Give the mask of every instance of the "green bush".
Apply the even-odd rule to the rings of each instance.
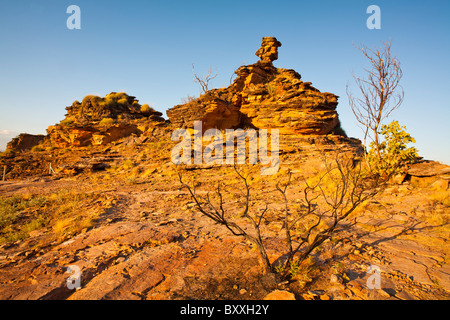
[[[69,126],[73,124],[74,122],[73,120],[69,119],[64,119],[66,120],[62,120],[60,123],[61,126]]]
[[[374,141],[370,145],[370,149],[368,153],[367,158],[372,169],[376,171],[377,173],[388,176],[394,174],[404,172],[404,165],[414,161],[418,155],[418,150],[414,147],[406,147],[410,143],[416,143],[415,139],[408,133],[405,131],[407,127],[399,125],[398,121],[393,121],[388,125],[383,125],[381,129],[381,134],[385,139],[379,144],[379,154]]]
[[[47,199],[42,196],[37,196],[30,199],[25,199],[19,196],[13,196],[11,197],[0,197],[0,230],[13,223],[19,218],[19,213],[23,210],[30,207],[37,206],[43,206],[47,203]]]
[[[97,106],[102,100],[102,98],[98,96],[92,95],[88,95],[84,97],[81,104],[84,108],[85,109],[88,107]]]

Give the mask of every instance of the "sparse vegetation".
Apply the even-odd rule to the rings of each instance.
[[[196,99],[196,97],[188,95],[187,97],[181,99],[181,102],[184,104],[190,103],[195,101]]]
[[[149,110],[151,110],[149,105],[147,104],[143,104],[140,109],[141,114],[142,113],[147,113],[151,111]]]
[[[73,120],[69,119],[65,119],[61,121],[60,124],[60,125],[65,126],[69,126],[73,124],[74,122]]]
[[[365,69],[366,73],[366,78],[353,75],[354,80],[361,96],[355,96],[351,91],[347,84],[347,94],[350,106],[358,122],[364,128],[364,146],[368,137],[370,138],[380,159],[381,155],[379,132],[384,120],[403,103],[404,93],[399,83],[403,75],[399,60],[395,57],[391,51],[391,42],[383,43],[381,48],[371,49],[365,46],[360,45],[357,48],[369,62],[369,68]]]
[[[94,205],[94,203],[103,197],[99,195],[63,191],[54,194],[36,196],[27,194],[22,196],[4,197],[0,197],[0,243],[11,242],[27,238],[30,232],[44,227],[52,229],[51,236],[54,240],[61,241],[69,237],[76,235],[86,228],[92,227],[99,216],[106,208],[101,205]],[[90,204],[90,208],[86,205]]]
[[[217,77],[217,71],[215,75],[212,75],[211,67],[209,70],[208,69],[206,76],[203,76],[203,77],[199,75],[195,72],[194,64],[192,64],[192,69],[194,76],[194,82],[199,84],[201,87],[201,94],[202,94],[206,93],[209,89],[209,85],[210,81]]]
[[[354,167],[351,159],[336,157],[332,163],[325,162],[326,170],[313,181],[306,181],[302,193],[302,201],[299,207],[294,211],[290,206],[287,194],[292,180],[292,174],[289,170],[287,181],[283,183],[278,182],[276,188],[282,196],[283,207],[280,214],[270,212],[267,202],[264,208],[251,208],[249,178],[238,171],[235,165],[235,172],[244,185],[244,193],[243,202],[237,202],[238,207],[233,210],[225,203],[223,189],[220,182],[217,186],[216,193],[217,203],[213,204],[212,197],[207,193],[206,197],[200,197],[195,190],[195,186],[191,187],[183,181],[181,173],[179,173],[179,179],[183,187],[187,189],[200,212],[217,223],[223,225],[235,236],[241,236],[256,245],[266,272],[281,271],[284,278],[290,277],[295,269],[317,248],[324,242],[332,238],[336,230],[342,227],[342,223],[358,206],[376,195],[384,185],[384,181],[380,180],[379,176],[372,176],[368,170],[362,170],[362,163]],[[273,267],[269,259],[263,238],[262,222],[269,223],[275,220],[282,220],[285,238],[287,257],[283,263]],[[233,219],[233,211],[251,224],[252,233],[240,223]]]
[[[370,145],[370,149],[367,155],[367,157],[370,167],[378,173],[386,176],[390,176],[403,171],[406,164],[414,161],[418,157],[418,152],[416,148],[406,146],[410,143],[415,143],[415,139],[410,134],[405,131],[407,127],[399,125],[398,121],[393,121],[388,125],[382,125],[381,130],[381,134],[385,140],[380,141],[378,148],[374,141]]]
[[[115,123],[115,120],[111,118],[103,118],[99,123],[99,125],[104,126],[110,126]]]
[[[36,152],[43,151],[46,149],[39,145],[35,145],[37,146],[33,146],[31,150],[32,152]]]

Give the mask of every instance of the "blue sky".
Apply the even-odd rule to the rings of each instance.
[[[124,91],[164,113],[188,95],[199,96],[200,88],[193,81],[191,64],[195,63],[197,73],[203,74],[211,67],[219,76],[212,81],[212,87],[228,86],[233,73],[240,65],[255,63],[258,59],[254,54],[260,45],[262,36],[275,36],[282,44],[275,66],[294,69],[321,91],[331,92],[340,96],[338,110],[343,127],[350,136],[362,138],[362,132],[349,108],[345,87],[352,78],[352,72],[362,75],[367,63],[353,44],[362,44],[372,47],[392,39],[392,50],[401,61],[404,75],[401,84],[405,92],[405,99],[402,105],[387,121],[398,120],[417,141],[416,146],[423,157],[450,164],[450,103],[448,98],[450,62],[450,1],[364,1],[262,1],[147,1],[18,0],[0,2],[0,149],[4,148],[5,141],[20,132],[45,133],[45,128],[64,119],[65,107],[89,94],[105,95],[112,91]],[[367,7],[374,4],[381,8],[381,30],[370,30],[366,27]],[[69,30],[66,25],[68,5],[77,4],[81,10],[81,30]]]

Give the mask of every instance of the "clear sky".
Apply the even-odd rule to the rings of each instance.
[[[5,141],[21,132],[45,134],[45,128],[64,119],[65,107],[89,94],[105,95],[112,91],[124,91],[165,114],[166,109],[178,104],[188,95],[199,96],[200,88],[193,81],[192,62],[199,74],[204,74],[210,67],[219,74],[212,82],[213,87],[228,86],[233,73],[240,65],[255,63],[258,59],[254,54],[259,47],[263,36],[275,36],[282,44],[275,66],[294,69],[321,91],[331,92],[340,96],[338,110],[343,127],[349,136],[362,138],[362,134],[349,107],[345,89],[347,83],[352,80],[352,71],[362,75],[367,63],[353,44],[362,44],[372,47],[392,39],[392,50],[401,61],[404,76],[401,82],[405,95],[404,103],[387,121],[398,120],[417,141],[416,146],[423,157],[450,164],[450,104],[449,100],[450,50],[450,1],[382,1],[378,0],[330,1],[242,1],[191,1],[37,0],[0,1],[0,149],[4,149]],[[373,4],[381,8],[381,30],[370,30],[366,27],[367,7]],[[81,30],[69,30],[66,25],[68,5],[79,5],[81,12]]]

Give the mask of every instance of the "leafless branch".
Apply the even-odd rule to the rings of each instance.
[[[348,84],[346,89],[350,106],[355,117],[358,122],[364,129],[364,145],[368,136],[374,141],[378,152],[380,143],[378,135],[379,129],[383,120],[387,118],[390,114],[400,106],[404,98],[404,92],[399,83],[403,75],[399,60],[391,53],[391,42],[383,43],[381,48],[371,49],[361,45],[355,47],[369,60],[370,68],[364,69],[366,73],[366,78],[361,78],[353,74],[354,81],[358,89],[359,95],[354,95],[351,91]]]
[[[209,82],[215,78],[217,77],[217,71],[215,75],[212,75],[211,67],[208,71],[206,75],[207,76],[202,77],[198,75],[195,71],[194,64],[192,64],[192,68],[194,76],[194,82],[200,84],[202,92],[202,94],[207,92],[209,89]]]
[[[352,159],[340,158],[337,154],[333,161],[325,161],[325,171],[315,184],[305,182],[306,186],[303,190],[303,202],[296,218],[288,210],[287,189],[289,182],[281,188],[278,183],[277,190],[282,194],[285,210],[285,221],[288,256],[284,265],[284,276],[286,276],[294,260],[298,263],[307,258],[312,251],[334,235],[341,222],[346,219],[360,204],[376,195],[384,185],[377,176],[371,177],[362,172],[361,163],[354,167]],[[308,227],[300,229],[295,227],[299,222]],[[366,181],[374,178],[378,181]],[[299,252],[299,257],[294,258]]]
[[[249,232],[234,222],[227,218],[224,208],[223,195],[219,183],[216,190],[219,200],[218,208],[212,203],[208,192],[205,200],[202,202],[199,197],[187,183],[183,182],[181,173],[179,171],[179,180],[183,187],[187,189],[194,200],[197,208],[201,213],[215,222],[225,226],[234,236],[242,236],[256,245],[263,263],[266,272],[272,272],[272,268],[263,242],[260,226],[263,218],[268,209],[268,204],[259,216],[252,217],[249,213],[250,195],[250,188],[248,184],[247,177],[244,177],[234,164],[234,170],[245,186],[244,205],[244,210],[241,216],[250,222],[253,228],[253,234]]]
[[[335,235],[338,230],[344,226],[341,222],[347,219],[360,204],[376,195],[385,184],[378,175],[370,175],[362,169],[362,162],[354,166],[353,159],[342,157],[338,154],[330,161],[326,159],[324,172],[313,182],[306,181],[301,193],[301,205],[297,210],[293,210],[289,207],[288,190],[292,182],[292,171],[288,172],[286,183],[277,182],[276,189],[282,196],[283,209],[282,214],[277,217],[283,221],[284,234],[288,256],[284,263],[282,276],[287,278],[292,263],[300,263],[310,255],[313,250]],[[268,210],[268,205],[258,213],[251,212],[251,189],[248,183],[248,178],[234,166],[235,172],[243,184],[243,202],[239,202],[240,207],[232,209],[232,213],[243,209],[241,217],[250,223],[251,228],[246,228],[239,224],[237,220],[231,219],[227,213],[230,208],[224,206],[223,191],[219,182],[215,191],[218,199],[214,205],[208,192],[204,198],[197,195],[195,190],[183,181],[181,173],[179,173],[179,179],[183,187],[187,188],[198,209],[203,215],[224,226],[235,236],[242,236],[256,245],[266,271],[273,272],[263,241],[261,224]]]

